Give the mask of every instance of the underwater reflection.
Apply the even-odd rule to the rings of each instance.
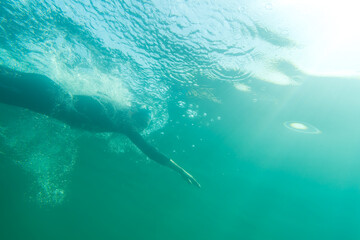
[[[302,133],[311,134],[320,134],[321,132],[319,129],[312,125],[308,123],[296,121],[287,121],[283,123],[284,126],[289,129],[293,131]]]

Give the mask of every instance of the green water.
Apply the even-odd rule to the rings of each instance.
[[[202,119],[184,119],[182,109],[174,103],[169,106],[171,123],[148,137],[159,149],[179,162],[196,176],[203,186],[199,190],[183,182],[181,178],[169,170],[152,162],[145,162],[142,154],[131,151],[119,154],[106,152],[106,141],[89,135],[77,140],[77,161],[66,188],[67,196],[61,204],[54,207],[40,206],[35,202],[28,200],[28,195],[37,190],[29,188],[32,178],[12,162],[6,154],[1,156],[1,186],[2,211],[1,222],[3,239],[184,239],[266,239],[270,238],[283,239],[357,239],[359,235],[359,178],[357,172],[360,164],[355,160],[359,153],[356,147],[358,131],[355,127],[359,114],[346,107],[356,99],[354,87],[360,84],[351,81],[353,87],[343,87],[349,94],[340,101],[334,93],[340,90],[336,84],[323,90],[329,98],[319,96],[316,103],[305,100],[307,94],[311,94],[322,81],[318,81],[298,87],[271,89],[283,93],[282,98],[253,101],[247,96],[225,87],[217,93],[224,99],[222,104],[187,99],[188,103],[199,104],[215,120],[207,125]],[[322,134],[314,135],[297,133],[283,127],[282,122],[290,118],[310,121],[321,128]],[[285,107],[281,103],[283,98],[289,99]],[[335,120],[331,116],[335,111],[338,115]],[[344,136],[347,131],[353,134]]]
[[[266,31],[242,15],[235,19],[230,3],[206,2],[195,16],[188,12],[191,8],[185,0],[174,3],[157,1],[147,4],[140,2],[111,2],[112,9],[103,1],[86,2],[83,9],[78,1],[38,2],[33,6],[27,1],[1,2],[1,64],[21,70],[45,74],[74,92],[92,94],[97,90],[116,101],[125,102],[132,100],[152,106],[153,123],[143,134],[148,141],[195,176],[203,188],[198,189],[188,184],[174,172],[148,159],[125,137],[115,134],[95,134],[74,129],[57,121],[23,109],[0,104],[0,239],[228,239],[360,239],[360,161],[359,95],[360,81],[355,77],[321,77],[303,73],[290,64],[268,67],[269,72],[276,72],[293,80],[297,83],[280,85],[264,80],[250,65],[263,66],[266,62],[253,51],[259,51],[266,55],[289,48],[289,42]],[[320,130],[319,134],[307,134],[283,126],[288,121],[308,123]],[[227,37],[232,32],[219,27],[225,20],[235,32],[234,22],[247,27],[232,43]],[[250,87],[251,91],[239,91],[233,83],[242,83]],[[263,41],[271,45],[265,49],[255,41]],[[117,25],[111,21],[112,17],[123,21]],[[27,30],[23,20],[29,24],[32,30]],[[208,26],[201,25],[202,21],[213,23]],[[209,29],[218,34],[205,34]],[[127,33],[127,26],[135,31]],[[209,15],[210,19],[204,20],[200,18]],[[242,54],[235,53],[241,46]]]

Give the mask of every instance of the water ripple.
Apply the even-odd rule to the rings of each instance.
[[[103,93],[118,101],[128,105],[133,101],[151,105],[155,102],[160,102],[158,112],[165,112],[166,100],[174,95],[168,91],[174,86],[199,86],[206,78],[216,81],[229,81],[234,82],[247,80],[262,72],[266,73],[269,69],[257,69],[261,67],[268,68],[263,56],[274,50],[270,47],[291,47],[291,41],[255,22],[245,11],[246,6],[241,6],[235,1],[220,2],[211,0],[202,2],[172,1],[155,0],[144,3],[140,1],[57,0],[41,1],[29,5],[27,1],[13,1],[4,2],[0,8],[2,19],[0,26],[0,46],[3,53],[0,57],[0,62],[22,70],[26,69],[48,75],[73,91],[81,91],[90,94]],[[260,76],[256,76],[256,80],[266,78]],[[116,90],[108,86],[117,86]]]

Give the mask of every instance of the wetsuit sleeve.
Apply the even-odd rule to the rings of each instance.
[[[170,159],[161,153],[154,147],[152,146],[144,140],[144,139],[138,132],[134,131],[130,131],[126,133],[126,134],[133,143],[147,156],[151,159],[163,165],[169,165],[170,161]]]

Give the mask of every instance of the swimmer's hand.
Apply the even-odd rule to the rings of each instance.
[[[197,186],[195,187],[201,188],[201,186],[192,175],[187,172],[183,169],[183,173],[181,174],[188,183]]]
[[[199,183],[195,180],[195,178],[186,171],[172,160],[168,158],[162,154],[155,148],[146,142],[142,136],[137,132],[133,129],[130,129],[125,133],[134,144],[146,155],[151,159],[163,165],[172,169],[181,175],[187,182],[200,188],[201,187]]]
[[[194,185],[199,188],[201,188],[201,185],[197,182],[195,178],[185,170],[174,162],[174,161],[170,159],[170,167],[180,174],[188,183]]]

